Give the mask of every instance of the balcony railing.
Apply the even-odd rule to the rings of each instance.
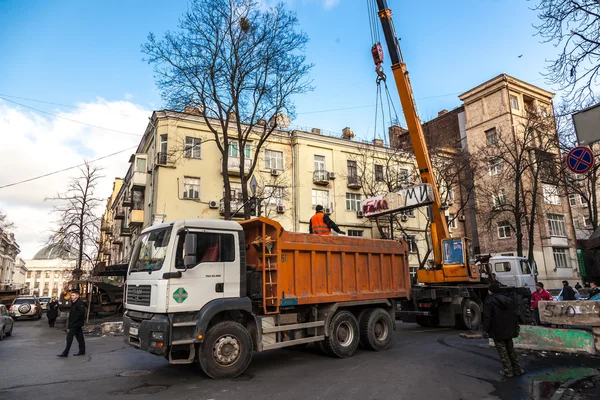
[[[326,170],[317,170],[313,172],[313,183],[319,185],[328,185],[329,183],[329,172]]]
[[[131,210],[130,217],[130,226],[135,225],[142,225],[144,222],[144,210]]]
[[[163,166],[168,164],[168,154],[159,152],[156,156],[156,165],[163,165]]]
[[[362,188],[362,183],[360,177],[356,176],[348,176],[347,181],[347,187],[353,189],[358,189]]]
[[[121,227],[120,236],[126,237],[130,237],[132,236],[131,229],[129,226],[126,227],[124,226]]]
[[[115,213],[114,219],[117,220],[122,220],[125,218],[125,214],[123,209],[122,207],[118,207]]]
[[[229,157],[228,159],[227,166],[228,174],[233,175],[240,175],[240,162],[241,164],[240,158],[236,157]],[[252,163],[252,159],[244,159],[244,172],[247,176],[247,174],[250,169]]]

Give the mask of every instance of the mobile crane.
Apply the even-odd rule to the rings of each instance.
[[[377,0],[378,13],[392,65],[392,70],[422,182],[431,185],[433,193],[431,231],[431,238],[433,246],[433,266],[417,270],[418,281],[423,285],[413,286],[411,300],[402,302],[400,314],[404,322],[416,322],[424,326],[457,326],[462,328],[471,329],[478,327],[481,321],[481,312],[489,280],[494,279],[490,267],[489,260],[484,260],[478,265],[470,263],[474,258],[472,241],[468,238],[451,238],[443,211],[439,193],[434,176],[431,162],[420,119],[417,112],[407,66],[404,61],[393,23],[391,10],[387,7],[387,0]],[[519,316],[522,322],[531,322],[530,305],[531,291],[525,287],[507,287],[503,289],[506,295],[510,296],[518,307]],[[372,52],[378,73],[383,59],[383,53],[380,42],[373,46]],[[526,259],[520,257],[517,261],[520,274],[534,276]],[[482,278],[482,272],[488,277]]]

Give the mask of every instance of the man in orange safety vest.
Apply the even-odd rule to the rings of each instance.
[[[345,234],[345,232],[341,231],[337,225],[331,219],[328,215],[324,214],[323,206],[317,204],[316,209],[316,213],[311,217],[309,227],[309,231],[311,234],[326,235],[331,235],[333,230],[340,234]]]

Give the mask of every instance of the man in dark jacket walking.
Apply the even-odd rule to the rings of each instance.
[[[566,301],[575,300],[576,300],[575,290],[569,285],[568,281],[564,280],[566,281],[562,281],[563,286],[562,293],[562,300]]]
[[[68,320],[68,329],[65,350],[57,357],[67,357],[71,347],[74,337],[76,338],[79,346],[79,351],[73,355],[76,356],[85,355],[85,345],[83,331],[82,329],[85,322],[87,312],[87,308],[79,296],[79,291],[75,290],[71,292],[71,308]]]
[[[501,289],[498,283],[492,283],[488,289],[489,295],[484,302],[483,325],[484,337],[489,337],[493,339],[502,364],[502,369],[501,374],[507,377],[512,377],[515,375],[520,375],[525,372],[521,367],[519,363],[512,339],[518,336],[520,331],[517,314],[512,300],[500,293]]]

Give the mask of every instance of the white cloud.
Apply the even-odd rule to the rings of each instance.
[[[324,7],[327,9],[330,9],[338,5],[340,1],[341,0],[323,0],[322,2]]]
[[[43,117],[24,108],[0,101],[0,186],[34,177],[82,163],[84,158],[91,160],[135,146],[139,143],[140,137],[121,134],[53,117]],[[79,171],[74,169],[34,181],[0,189],[0,207],[17,226],[15,233],[16,239],[21,248],[21,257],[25,259],[32,257],[39,248],[43,246],[47,232],[53,225],[52,204],[43,199],[64,191],[70,178],[76,176]],[[79,104],[77,110],[70,112],[51,111],[56,115],[73,120],[110,129],[142,135],[146,127],[150,111],[130,102],[124,101],[108,102],[99,97],[95,102]],[[107,198],[111,192],[114,177],[123,175],[127,172],[129,155],[136,150],[132,150],[97,162],[103,169],[103,178],[97,188],[98,197]]]
[[[127,92],[124,94],[124,98],[127,100],[131,100],[134,97],[133,94]]]

